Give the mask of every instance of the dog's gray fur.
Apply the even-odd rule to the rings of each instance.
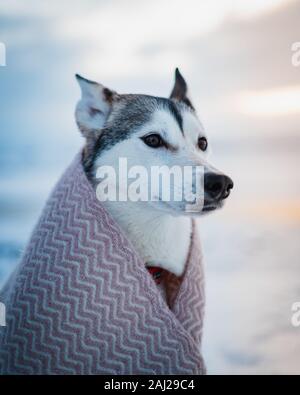
[[[192,107],[185,103],[173,99],[137,94],[125,94],[123,95],[117,95],[112,104],[112,109],[103,128],[101,129],[101,133],[94,141],[89,144],[89,150],[83,158],[83,164],[88,177],[91,179],[93,175],[93,165],[97,157],[104,151],[109,149],[117,143],[128,138],[140,127],[150,119],[155,110],[160,109],[166,110],[175,118],[183,134],[182,125],[182,117],[181,115],[183,111],[195,111]]]

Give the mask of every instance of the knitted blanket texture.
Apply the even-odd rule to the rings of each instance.
[[[204,283],[201,251],[198,236],[194,226],[185,272],[180,279],[169,273],[165,278],[167,285],[167,299],[163,298],[155,282],[125,234],[98,201],[82,167],[80,152],[55,186],[48,200],[33,233],[20,263],[0,293],[0,301],[6,305],[6,326],[0,327],[0,374],[202,374],[206,371],[200,350],[204,307]]]

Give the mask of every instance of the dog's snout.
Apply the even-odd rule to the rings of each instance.
[[[223,176],[225,177],[225,182],[224,182],[225,184],[224,193],[222,197],[222,199],[224,199],[228,197],[230,193],[230,190],[233,189],[234,184],[231,178],[227,176]]]
[[[204,177],[204,187],[206,192],[214,199],[225,199],[229,196],[230,192],[230,191],[233,187],[233,182],[231,178],[225,175],[213,173],[207,173]]]

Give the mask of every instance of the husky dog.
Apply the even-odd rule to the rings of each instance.
[[[155,266],[169,271],[179,277],[183,273],[189,248],[192,225],[191,217],[201,215],[221,207],[233,187],[233,180],[207,163],[210,147],[203,127],[197,116],[195,109],[189,97],[187,85],[180,72],[176,69],[174,87],[169,98],[164,98],[138,94],[119,94],[97,83],[76,75],[81,91],[81,98],[77,105],[75,114],[77,124],[86,141],[83,153],[83,165],[89,180],[96,189],[97,185],[97,169],[102,166],[111,166],[118,169],[119,157],[128,158],[128,166],[142,165],[147,169],[154,165],[161,166],[203,166],[204,202],[199,212],[186,212],[184,201],[173,201],[167,202],[160,199],[156,201],[104,201],[104,206],[126,233],[147,266]],[[176,190],[176,184],[171,187]]]

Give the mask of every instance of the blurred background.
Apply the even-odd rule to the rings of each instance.
[[[183,1],[151,0],[80,0],[74,1],[0,0],[0,41],[6,45],[6,67],[0,67],[0,287],[4,283],[17,262],[46,199],[55,182],[83,143],[74,121],[74,108],[79,96],[79,89],[74,78],[76,72],[100,82],[121,93],[143,93],[166,96],[172,88],[174,68],[178,66],[189,84],[192,99],[207,130],[213,150],[212,162],[233,178],[236,188],[223,210],[206,217],[199,222],[206,260],[207,303],[203,350],[209,373],[273,373],[300,373],[300,328],[291,325],[292,304],[300,300],[300,133],[300,67],[292,64],[292,43],[300,41],[300,2],[291,0],[189,0]]]

